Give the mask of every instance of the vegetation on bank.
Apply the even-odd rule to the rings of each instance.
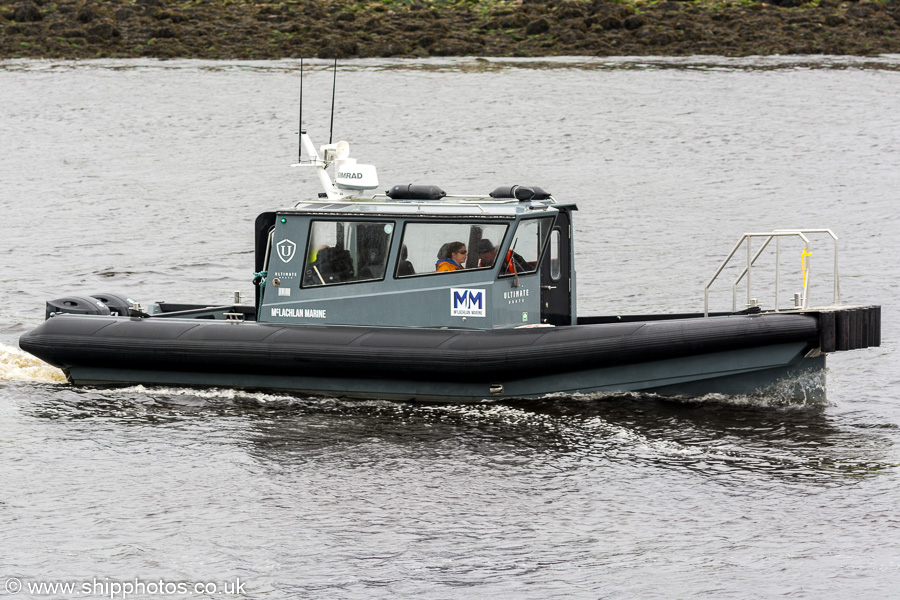
[[[0,0],[0,58],[81,58],[126,57],[262,59],[305,56],[330,57],[523,56],[581,55],[585,56],[829,54],[867,55],[900,52],[900,0],[849,1],[835,0],[541,0],[291,0],[266,2],[225,0]]]

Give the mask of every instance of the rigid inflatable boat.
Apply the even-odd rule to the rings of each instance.
[[[789,308],[779,308],[778,286],[774,308],[763,311],[749,290],[754,263],[770,241],[824,234],[838,240],[829,230],[782,230],[744,235],[707,286],[707,290],[742,246],[749,250],[741,278],[746,282],[748,301],[739,311],[735,302],[730,312],[703,313],[643,316],[586,317],[577,315],[573,228],[574,204],[560,202],[540,187],[506,186],[484,195],[454,196],[433,185],[398,185],[383,195],[363,195],[379,187],[374,166],[357,164],[344,141],[316,149],[304,131],[300,136],[308,158],[299,165],[313,168],[326,190],[316,198],[258,216],[255,226],[255,304],[218,306],[156,303],[145,308],[122,295],[71,296],[47,302],[46,322],[20,338],[20,347],[64,371],[72,384],[161,384],[273,389],[348,397],[462,402],[579,393],[642,391],[665,395],[768,394],[807,399],[824,399],[825,354],[880,345],[880,306],[841,306],[835,253],[834,301],[826,307],[810,307],[806,283]],[[755,257],[749,252],[752,240],[762,240]]]

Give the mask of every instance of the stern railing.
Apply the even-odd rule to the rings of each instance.
[[[794,295],[794,309],[810,309],[810,273],[811,243],[808,234],[827,234],[832,238],[834,249],[833,269],[834,287],[833,305],[840,305],[840,290],[838,268],[838,237],[829,229],[777,229],[770,232],[754,233],[744,233],[740,239],[709,281],[704,288],[704,316],[709,317],[709,289],[741,247],[746,244],[747,254],[746,265],[732,284],[733,307],[731,312],[737,312],[737,286],[746,277],[747,308],[751,308],[757,306],[752,294],[752,278],[753,266],[772,240],[776,240],[775,313],[780,310],[779,298],[780,284],[780,243],[782,238],[793,237],[799,238],[805,245],[802,257],[803,284],[802,293]],[[752,249],[752,240],[756,238],[764,238],[764,242],[754,255]]]

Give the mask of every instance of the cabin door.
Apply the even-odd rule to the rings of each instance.
[[[571,220],[569,211],[561,208],[555,224],[551,231],[547,249],[541,265],[541,323],[558,325],[572,325],[572,305],[571,298],[572,292],[571,277],[572,255]]]

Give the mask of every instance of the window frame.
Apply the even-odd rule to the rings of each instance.
[[[311,215],[308,221],[305,249],[299,287],[306,290],[331,288],[336,286],[382,282],[387,278],[391,259],[391,250],[394,240],[394,236],[397,230],[397,219],[389,218],[383,220],[361,219],[348,218],[336,215],[329,215],[325,218]],[[384,269],[379,278],[374,278],[361,280],[355,279],[337,282],[312,284],[306,282],[306,273],[311,263],[308,259],[310,255],[313,235],[312,229],[318,223],[326,223],[343,224],[347,223],[377,225],[391,225],[385,257]]]
[[[510,241],[510,249],[507,250],[507,255],[512,247],[517,233],[524,224],[533,221],[539,221],[544,220],[550,223],[547,228],[547,234],[539,249],[534,269],[524,272],[505,272],[505,256],[503,260],[499,261],[503,266],[499,275],[500,278],[504,278],[520,276],[531,275],[539,273],[541,266],[541,262],[549,245],[550,235],[556,222],[556,217],[549,215],[542,215],[538,216],[526,218],[518,220],[515,230]]]
[[[500,264],[500,260],[495,260],[494,264],[490,266],[466,268],[453,271],[431,271],[402,275],[397,274],[401,263],[400,256],[409,226],[436,225],[479,225],[484,227],[489,226],[503,226],[504,230],[499,242],[496,247],[501,248],[510,230],[510,226],[515,219],[473,219],[469,218],[451,219],[443,218],[441,219],[417,219],[404,221],[400,238],[398,249],[394,256],[396,260],[392,277],[399,281],[438,275],[457,275],[467,273],[491,271]]]

